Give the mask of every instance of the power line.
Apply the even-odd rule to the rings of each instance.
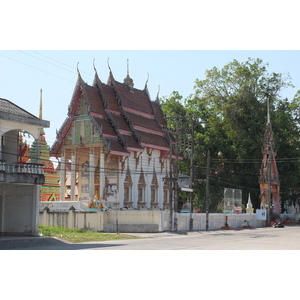
[[[33,66],[28,64],[15,59],[2,54],[1,52],[0,55],[6,58],[19,63],[31,68],[42,72],[47,74],[58,78],[69,82],[74,83],[73,81],[67,79],[57,75],[53,74],[49,72]]]
[[[56,62],[67,67],[72,69],[73,71],[74,69],[75,68],[64,63],[50,57],[40,53],[40,52],[35,51],[31,50],[33,52],[44,57],[48,59]],[[81,73],[86,74],[89,76],[91,77],[89,78],[94,78],[92,77],[94,76],[89,73],[82,71],[81,72]],[[57,67],[62,68],[62,67],[57,66]],[[73,73],[75,73],[74,71]]]
[[[64,70],[73,74],[77,74],[76,73],[74,70],[74,67],[72,71],[65,68],[57,65],[48,61],[45,60],[37,57],[26,52],[21,50],[18,51],[24,54],[39,60],[49,64],[56,67]]]

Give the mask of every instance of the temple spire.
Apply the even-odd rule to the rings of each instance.
[[[280,216],[280,186],[279,175],[276,163],[276,153],[274,150],[274,137],[270,119],[270,100],[268,96],[267,101],[267,122],[264,137],[262,151],[263,158],[262,161],[259,179],[260,189],[260,207],[263,209],[267,209],[267,221],[268,227],[270,224],[270,219],[271,207],[274,214]]]
[[[40,101],[39,114],[39,118],[42,119],[42,87],[40,90]]]
[[[125,79],[124,80],[124,84],[125,84],[133,88],[134,84],[132,79],[130,78],[129,73],[129,61],[127,58],[127,75]]]

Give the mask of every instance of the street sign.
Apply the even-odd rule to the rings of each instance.
[[[184,188],[186,188],[190,186],[190,176],[186,175],[184,175],[180,174],[178,178],[178,183],[179,187]]]

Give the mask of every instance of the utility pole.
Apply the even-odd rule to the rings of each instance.
[[[206,178],[206,231],[208,231],[209,225],[209,187],[210,169],[210,152],[208,149],[207,154],[207,161]]]
[[[178,170],[179,172],[178,165],[178,151],[179,153],[178,146],[178,119],[180,119],[180,117],[167,117],[167,119],[175,119],[176,124],[176,128],[175,131],[170,129],[166,128],[169,134],[169,143],[170,147],[169,158],[169,168],[170,184],[169,193],[170,225],[170,231],[174,231],[174,227],[173,212],[177,212],[178,208]],[[173,160],[173,146],[172,135],[170,134],[170,130],[176,137],[175,138],[176,145],[175,143],[175,152],[176,158],[175,167],[174,168]],[[173,179],[173,170],[174,172],[175,177]],[[173,197],[173,193],[174,195],[174,200]]]
[[[169,201],[170,205],[170,230],[173,231],[174,229],[173,216],[173,212],[178,212],[178,191],[179,191],[178,187],[179,167],[178,168],[179,162],[178,163],[179,149],[178,145],[179,141],[179,133],[178,122],[181,122],[181,115],[176,117],[166,117],[166,119],[175,119],[176,125],[176,130],[171,132],[176,135],[175,140],[176,161],[175,165],[174,170],[172,170],[173,166],[173,155],[172,151],[173,151],[172,147],[173,145],[170,130],[166,129],[169,131],[170,147],[170,179]],[[193,189],[194,179],[194,149],[195,145],[194,140],[194,124],[195,122],[192,116],[188,117],[193,119],[190,123],[192,128],[191,135],[191,143],[190,166],[190,188]],[[190,194],[190,231],[193,227],[192,210],[193,212],[193,191]],[[174,200],[173,197],[173,189],[174,191]],[[173,178],[173,171],[174,173],[174,178]]]
[[[169,200],[170,218],[170,231],[173,231],[173,200],[173,183],[172,166],[172,147],[173,147],[171,135],[170,136],[170,149],[169,166],[170,185],[169,188]]]
[[[267,163],[267,181],[268,185],[267,192],[267,225],[269,228],[270,224],[270,214],[271,196],[271,161],[272,145],[270,140],[269,142],[269,151]]]
[[[271,195],[271,160],[272,146],[271,135],[269,138],[269,147],[267,165],[267,180],[268,186],[267,203],[267,226],[270,226],[270,213]],[[270,100],[268,96],[267,99],[267,123],[270,127]]]
[[[179,149],[178,145],[179,139],[178,134],[179,136],[178,129],[178,122],[181,121],[179,116],[178,121],[176,117],[176,130],[175,134],[176,138],[176,162],[174,184],[175,197],[174,198],[174,211],[175,213],[178,212],[178,185],[179,167]]]
[[[191,124],[192,125],[191,132],[191,139],[192,137],[191,144],[191,149],[190,166],[190,186],[191,190],[193,190],[194,178],[194,119],[192,119]],[[190,231],[194,230],[193,229],[193,219],[192,215],[193,209],[193,191],[191,191],[190,194]]]

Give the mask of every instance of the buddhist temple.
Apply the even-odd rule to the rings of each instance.
[[[51,156],[56,157],[59,162],[61,189],[61,199],[65,198],[66,182],[66,176],[69,165],[71,174],[69,182],[70,200],[92,201],[100,200],[105,206],[125,207],[132,209],[164,209],[169,207],[168,181],[164,180],[168,175],[170,144],[169,135],[164,129],[166,122],[160,104],[158,96],[155,101],[151,101],[146,82],[144,89],[134,88],[134,84],[127,69],[127,75],[123,83],[116,81],[109,66],[109,77],[106,84],[101,81],[94,66],[95,74],[94,80],[92,85],[85,83],[78,70],[78,77],[68,110],[68,116],[57,133],[57,137],[51,149]],[[78,192],[78,197],[74,194]]]
[[[268,113],[268,119],[267,123],[263,142],[262,153],[263,157],[261,167],[259,180],[260,188],[260,200],[262,209],[267,207],[269,202],[270,208],[271,206],[275,215],[280,215],[280,197],[279,190],[280,186],[279,181],[279,176],[276,163],[276,154],[274,150],[274,138],[271,124],[270,119],[269,110]]]

